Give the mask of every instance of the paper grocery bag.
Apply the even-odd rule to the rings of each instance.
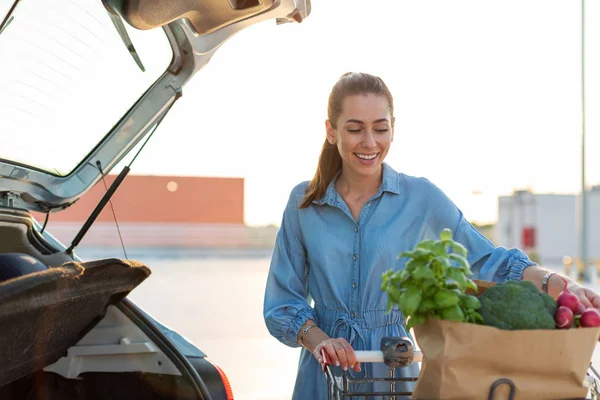
[[[514,399],[562,399],[585,398],[588,388],[584,381],[600,332],[600,328],[577,328],[565,330],[531,330],[509,331],[487,326],[432,319],[414,327],[416,340],[423,354],[422,369],[413,394],[414,399],[488,399],[492,385],[499,379],[509,379],[514,383],[516,390]],[[508,399],[508,386],[503,384],[496,389],[494,399]]]

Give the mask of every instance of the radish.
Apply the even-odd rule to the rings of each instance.
[[[580,319],[580,323],[582,327],[600,327],[600,311],[594,308],[587,308],[582,314]]]
[[[555,317],[556,327],[560,329],[567,329],[571,327],[573,320],[574,315],[571,309],[565,306],[560,306],[557,310],[554,317]]]
[[[565,279],[563,279],[564,285],[564,289],[560,294],[557,299],[557,304],[559,307],[563,306],[568,308],[573,312],[571,313],[577,314],[580,304],[581,306],[579,299],[575,295],[570,292],[567,287],[567,283]]]
[[[574,314],[577,315],[581,315],[586,309],[586,307],[581,303],[580,302],[577,310]]]

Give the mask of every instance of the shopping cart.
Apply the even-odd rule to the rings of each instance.
[[[352,377],[340,367],[332,365],[326,352],[322,349],[322,356],[324,361],[323,370],[326,376],[329,400],[340,400],[363,399],[368,397],[386,400],[398,400],[411,398],[413,392],[397,391],[395,386],[399,383],[416,382],[419,377],[395,377],[396,368],[405,368],[416,362],[422,362],[422,353],[414,348],[412,341],[408,338],[402,337],[386,337],[381,340],[381,350],[365,351],[355,351],[356,361],[363,363],[384,363],[389,369],[389,377],[366,377],[362,378]],[[586,399],[595,400],[600,400],[600,376],[591,363],[587,375],[590,390]],[[499,379],[492,384],[489,391],[488,400],[493,400],[497,389],[504,385],[509,387],[509,400],[513,400],[516,389],[514,383],[508,379]],[[383,383],[386,387],[389,383],[389,390],[383,391],[361,391],[359,386],[370,383]]]

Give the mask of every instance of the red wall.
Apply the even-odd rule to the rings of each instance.
[[[196,177],[129,175],[124,181],[111,199],[119,222],[167,222],[244,224],[244,178],[218,178]],[[84,222],[106,191],[104,184],[100,181],[72,206],[65,210],[50,214],[50,222]],[[109,203],[96,221],[114,221]],[[175,182],[177,190],[171,191],[167,189],[169,182]],[[116,176],[108,176],[105,183],[110,186]],[[36,218],[40,221],[44,221],[44,216],[36,213]]]

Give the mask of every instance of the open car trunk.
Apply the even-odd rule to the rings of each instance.
[[[46,372],[37,372],[0,388],[0,398],[5,399],[50,400],[61,400],[84,399],[88,400],[101,399],[121,400],[138,399],[142,400],[149,399],[164,400],[171,399],[198,399],[197,395],[186,380],[180,376],[146,374],[137,372],[121,373],[86,373],[76,380],[64,378],[57,374]]]
[[[89,262],[71,262],[0,282],[0,327],[11,327],[0,331],[0,399],[198,399],[198,395],[189,381],[141,330],[122,314],[116,305],[133,289],[150,275],[150,269],[139,262],[106,259]]]

